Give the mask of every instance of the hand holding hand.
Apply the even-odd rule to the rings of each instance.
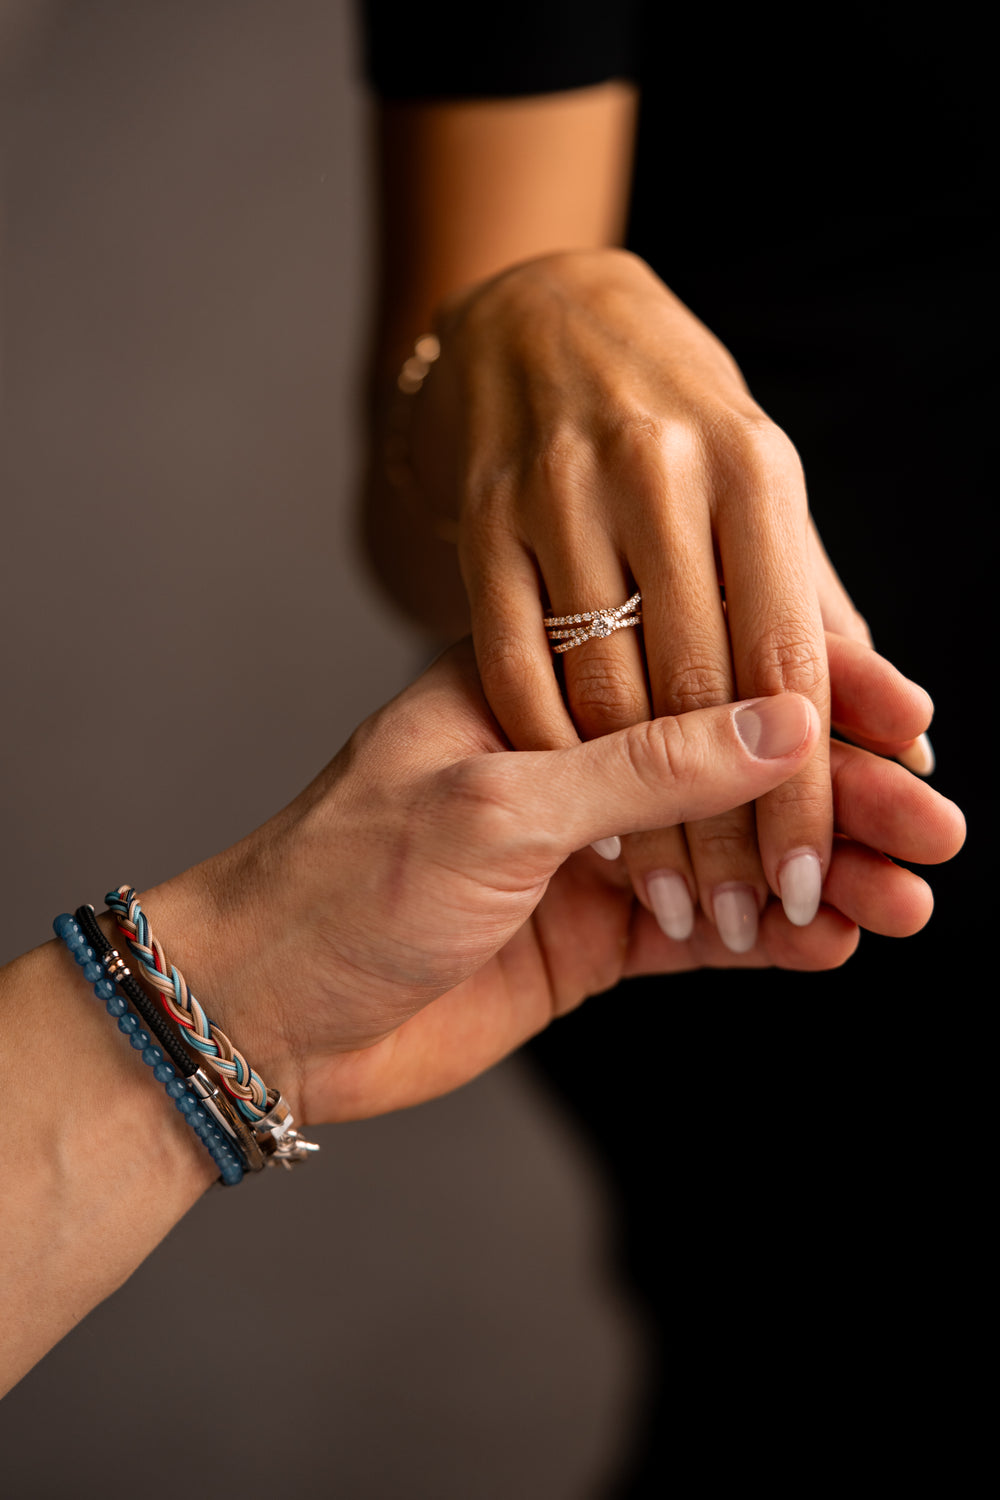
[[[901,933],[926,921],[930,896],[920,879],[881,856],[881,848],[914,860],[947,858],[962,840],[961,814],[901,768],[850,746],[834,746],[834,796],[839,829],[826,889],[841,911],[823,907],[807,929],[793,927],[775,901],[765,909],[754,949],[735,959],[703,917],[686,943],[666,938],[619,872],[582,846],[616,828],[636,832],[708,816],[764,794],[807,764],[820,732],[816,710],[802,697],[787,695],[646,723],[564,751],[513,754],[483,698],[469,646],[451,651],[412,688],[362,726],[338,757],[294,803],[237,846],[143,895],[143,906],[204,1004],[302,1122],[356,1118],[416,1103],[465,1082],[584,997],[629,974],[725,964],[820,968],[842,963],[856,942],[855,920]],[[12,1331],[0,1360],[1,1391],[134,1269],[211,1181],[213,1165],[126,1046],[118,1045],[61,944],[51,943],[6,966],[0,979],[12,1089],[8,1197],[17,1210],[5,1215],[3,1308]],[[39,1034],[46,1035],[46,1090],[37,1090],[33,1062]],[[884,696],[899,696],[901,680],[885,663]],[[868,666],[853,678],[855,695],[873,680]]]
[[[857,840],[871,840],[911,860],[948,858],[962,840],[959,810],[900,768],[849,746],[837,746],[834,785],[842,834],[831,863],[827,886],[847,917],[825,906],[807,930],[792,926],[776,902],[766,908],[753,949],[736,959],[703,918],[687,942],[670,941],[624,883],[585,846],[616,828],[631,834],[710,817],[766,794],[806,766],[820,739],[819,715],[806,698],[790,694],[646,723],[553,753],[511,753],[485,702],[468,644],[452,650],[404,694],[364,724],[336,759],[291,806],[233,849],[142,898],[155,922],[200,995],[266,1078],[279,1084],[301,1119],[356,1118],[412,1104],[464,1083],[581,1000],[630,974],[736,963],[818,969],[843,963],[857,942],[856,921],[914,931],[930,912],[924,883]],[[183,934],[198,934],[199,952],[185,958]]]

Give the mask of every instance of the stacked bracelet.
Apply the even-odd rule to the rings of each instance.
[[[221,1087],[245,1121],[264,1160],[269,1164],[281,1164],[288,1168],[320,1149],[318,1145],[303,1138],[295,1128],[292,1113],[276,1089],[268,1088],[221,1029],[211,1021],[189,988],[183,974],[168,961],[133,888],[123,884],[105,896],[143,976],[156,991],[169,1018],[183,1029],[187,1045],[197,1050],[205,1064],[218,1074]]]
[[[236,1110],[202,1069],[151,998],[132,975],[119,954],[110,944],[97,922],[93,907],[85,904],[74,913],[88,944],[94,949],[107,974],[124,993],[173,1062],[180,1076],[184,1077],[204,1108],[212,1117],[248,1169],[255,1171],[264,1167],[263,1155],[253,1135]]]
[[[268,1089],[223,1032],[209,1020],[178,970],[169,965],[131,887],[121,886],[107,898],[143,976],[152,983],[167,1014],[162,1014],[155,1001],[133,975],[98,924],[92,907],[86,905],[57,917],[52,926],[74,956],[101,1001],[184,1116],[210,1152],[226,1186],[240,1182],[245,1172],[280,1163],[287,1168],[320,1148],[298,1135],[290,1109],[276,1090]],[[206,1074],[187,1044],[219,1075],[218,1083]],[[173,1025],[183,1028],[184,1041]]]
[[[239,1183],[244,1175],[244,1164],[172,1063],[167,1060],[164,1049],[154,1044],[151,1034],[142,1028],[139,1017],[132,1013],[99,958],[97,949],[89,943],[81,925],[74,916],[65,913],[54,919],[53,929],[64,942],[93,988],[95,997],[103,1002],[107,1011],[141,1056],[143,1063],[152,1068],[154,1079],[164,1084],[166,1093],[206,1147],[219,1169],[222,1182],[227,1186]]]
[[[117,919],[120,932],[149,983],[156,989],[167,1015],[183,1029],[190,1047],[195,1047],[248,1122],[266,1160],[290,1168],[295,1161],[303,1161],[320,1147],[299,1135],[292,1114],[276,1090],[268,1087],[220,1028],[206,1016],[187,985],[185,976],[167,960],[131,885],[120,885],[104,897]]]

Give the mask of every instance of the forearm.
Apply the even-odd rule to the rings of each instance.
[[[449,489],[446,479],[438,486],[434,471],[454,455],[421,454],[422,486],[388,482],[389,438],[401,414],[394,381],[415,340],[431,328],[442,302],[516,264],[566,249],[595,248],[619,244],[624,230],[637,99],[633,86],[616,80],[599,86],[532,98],[385,105],[377,118],[379,284],[369,352],[369,460],[362,498],[364,547],[382,587],[414,620],[439,637],[454,638],[469,631],[468,610],[455,547],[442,538],[442,497]]]
[[[62,943],[52,942],[7,966],[0,977],[0,1008],[6,1076],[4,1088],[8,1128],[0,1254],[5,1334],[0,1362],[0,1390],[6,1390],[95,1305],[120,1286],[213,1180],[214,1164],[105,1013]]]
[[[3,1057],[7,1142],[0,1240],[0,1317],[4,1330],[0,1367],[0,1393],[14,1383],[89,1311],[121,1285],[219,1175],[217,1166],[100,1002],[62,942],[56,940],[18,959],[0,971],[0,1051]],[[195,918],[203,879],[195,869],[158,888],[152,897],[166,943],[182,938],[183,956],[192,977],[205,978],[207,996],[229,964],[216,923]],[[106,917],[101,925],[120,949],[124,944]],[[221,1017],[228,1021],[233,1008],[221,995]],[[253,1038],[266,1051],[262,1033]]]
[[[425,331],[441,301],[518,263],[550,252],[620,244],[624,230],[637,106],[636,88],[619,80],[541,97],[383,105],[377,117],[379,285],[372,354],[381,373],[389,373],[415,338]]]

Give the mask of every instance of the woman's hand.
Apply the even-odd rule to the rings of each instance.
[[[623,878],[585,846],[617,828],[630,835],[712,817],[770,792],[806,767],[820,740],[819,715],[806,699],[791,695],[756,702],[745,712],[725,706],[642,724],[587,744],[548,754],[511,753],[483,697],[468,644],[450,651],[409,690],[363,725],[336,759],[292,805],[242,843],[142,898],[151,920],[202,1001],[267,1081],[281,1088],[298,1117],[314,1121],[367,1116],[418,1102],[464,1083],[584,998],[631,974],[738,964],[813,969],[837,966],[854,950],[858,923],[899,933],[915,931],[930,915],[930,894],[921,879],[884,858],[883,850],[920,862],[950,858],[961,842],[964,826],[958,809],[900,767],[849,746],[835,746],[834,795],[841,834],[831,860],[826,889],[840,911],[824,906],[808,929],[792,926],[777,901],[767,905],[752,949],[736,959],[702,917],[685,943],[667,939]],[[906,696],[905,681],[883,662],[887,696]],[[755,740],[765,721],[776,740]]]
[[[830,866],[833,811],[826,733],[831,701],[823,625],[867,645],[867,629],[838,581],[811,524],[801,466],[791,442],[753,401],[731,356],[640,260],[622,251],[604,250],[549,256],[514,268],[450,302],[439,321],[442,354],[411,408],[412,460],[425,505],[457,517],[460,561],[485,695],[514,747],[565,747],[647,719],[759,694],[796,691],[812,699],[825,730],[819,749],[800,773],[756,802],[679,828],[650,831],[624,839],[624,860],[637,892],[658,892],[657,909],[673,936],[690,933],[697,904],[733,953],[750,950],[769,890],[780,896],[793,923],[811,922]],[[575,647],[554,661],[541,618],[622,604],[636,588],[642,592],[642,632],[626,628]],[[926,729],[932,706],[924,694],[900,741],[910,741]]]
[[[635,831],[708,816],[770,790],[806,764],[821,730],[809,701],[790,695],[646,724],[550,755],[511,753],[483,698],[469,646],[449,653],[411,689],[365,724],[335,760],[292,805],[239,845],[145,894],[142,901],[168,950],[208,1009],[303,1122],[361,1117],[415,1103],[463,1083],[583,998],[628,974],[724,963],[820,968],[842,963],[856,942],[855,920],[900,933],[922,925],[931,905],[924,882],[881,856],[870,844],[918,861],[948,858],[962,840],[959,810],[895,765],[848,746],[835,746],[834,788],[839,828],[826,891],[848,917],[824,907],[808,929],[791,927],[777,902],[766,907],[754,950],[735,960],[703,918],[686,944],[669,941],[615,870],[581,845],[616,828]],[[213,1164],[91,997],[64,945],[50,942],[0,971],[0,1029],[3,1033],[10,1134],[5,1186],[9,1205],[0,1234],[0,1309],[11,1332],[0,1352],[0,1393],[138,1265],[212,1180]],[[45,1090],[36,1087],[37,1038],[46,1035]],[[887,694],[898,697],[902,680],[884,663]]]

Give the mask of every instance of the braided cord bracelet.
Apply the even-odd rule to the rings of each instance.
[[[75,909],[74,918],[81,928],[88,944],[95,950],[97,959],[127,998],[173,1063],[178,1073],[186,1079],[195,1073],[198,1065],[183,1041],[146,992],[127,969],[97,923],[94,909],[88,905]]]
[[[320,1149],[318,1144],[302,1138],[295,1128],[292,1113],[278,1091],[268,1087],[237,1050],[224,1032],[209,1019],[179,970],[169,964],[132,887],[123,884],[104,898],[146,980],[155,988],[168,1015],[183,1028],[187,1044],[198,1051],[208,1066],[218,1073],[223,1089],[232,1096],[237,1108],[250,1123],[256,1142],[270,1164],[279,1162],[287,1168]]]
[[[164,1008],[173,1021],[183,1029],[189,1045],[198,1050],[208,1065],[218,1072],[223,1086],[233,1097],[244,1116],[252,1122],[260,1121],[278,1100],[277,1091],[268,1089],[221,1029],[212,1023],[189,988],[183,974],[167,962],[164,952],[154,934],[133,888],[123,885],[106,895],[105,900],[146,979],[159,994]]]
[[[103,1002],[108,1013],[141,1056],[143,1062],[152,1069],[154,1078],[164,1084],[166,1093],[206,1147],[219,1169],[222,1182],[228,1186],[239,1184],[244,1174],[243,1162],[184,1079],[167,1059],[163,1049],[155,1045],[149,1032],[143,1029],[138,1016],[129,1011],[127,1002],[120,994],[76,918],[64,912],[53,921],[53,930],[63,941],[83,971],[84,978],[92,984],[95,997]]]
[[[92,905],[83,905],[73,913],[87,941],[95,951],[108,976],[118,985],[173,1062],[179,1074],[187,1080],[188,1084],[250,1170],[261,1170],[265,1164],[263,1155],[252,1133],[232,1103],[203,1071],[154,1001],[132,975],[99,926]]]

